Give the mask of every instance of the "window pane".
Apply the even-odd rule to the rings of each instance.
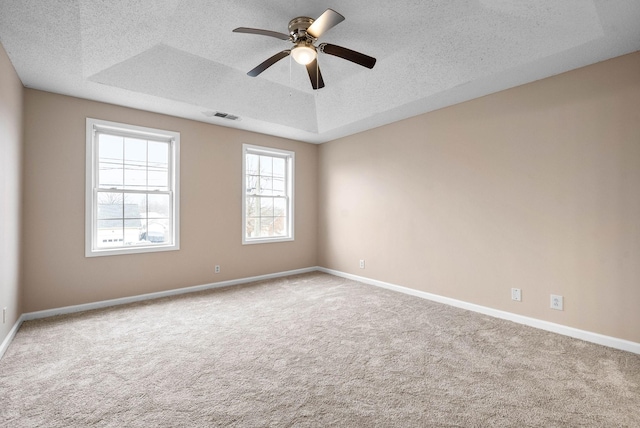
[[[272,175],[272,160],[273,158],[269,156],[260,156],[260,174],[263,175]]]
[[[273,194],[276,195],[284,195],[285,193],[285,182],[284,178],[280,178],[274,177],[273,182]]]
[[[157,244],[170,242],[170,224],[168,219],[150,219],[147,221],[143,221],[143,224],[140,235],[140,241]]]
[[[260,198],[260,217],[273,216],[273,198],[267,197],[264,197]]]
[[[268,176],[261,176],[260,179],[260,194],[269,196],[273,194],[272,185],[273,187],[272,182],[273,182],[272,177]]]
[[[98,192],[97,196],[98,202],[98,206],[97,219],[122,219],[124,214],[123,195],[122,193],[108,192]]]
[[[148,194],[148,218],[169,218],[170,210],[170,196],[167,194]]]
[[[258,189],[259,177],[260,176],[254,175],[247,175],[246,178],[246,193],[249,194],[256,194]]]
[[[168,170],[159,170],[153,169],[150,164],[148,171],[148,189],[152,191],[155,190],[159,190],[166,191],[169,187],[168,182],[169,178],[169,174]]]
[[[287,221],[286,216],[281,216],[279,217],[275,217],[274,220],[274,235],[281,236],[286,236],[288,232],[286,227],[287,223]]]
[[[100,159],[122,161],[124,153],[123,148],[123,142],[124,138],[122,137],[100,133],[99,136],[99,144],[98,153]]]
[[[273,158],[273,175],[276,177],[284,178],[285,174],[285,159],[281,158]]]
[[[137,218],[133,218],[135,219],[124,219],[124,223],[125,229],[129,229],[133,228],[137,231],[142,227],[143,223],[143,219]]]
[[[124,241],[123,245],[139,245],[141,240],[140,237],[144,224],[145,226],[147,207],[147,194],[125,194],[124,203],[125,218],[124,221]]]
[[[169,144],[160,142],[148,141],[148,185],[150,190],[169,190],[169,167],[168,163],[169,153]]]
[[[260,219],[258,218],[248,217],[246,223],[246,233],[248,237],[259,237]]]
[[[126,161],[140,164],[141,163],[146,163],[147,159],[147,141],[143,139],[129,138],[124,138],[125,149],[125,153],[124,157]]]
[[[99,248],[122,246],[124,241],[123,220],[98,220],[97,225],[97,239],[96,243]]]
[[[134,190],[147,190],[147,175],[146,166],[140,165],[129,162],[125,163],[124,178],[124,188]]]
[[[287,200],[284,198],[274,198],[274,235],[279,236],[286,236],[288,233],[287,224]]]
[[[136,245],[140,245],[141,241],[140,237],[143,229],[144,221],[143,219],[124,219],[124,240],[123,245],[127,246]]]
[[[286,216],[286,199],[282,198],[274,198],[274,200],[273,215],[277,217],[280,216]]]
[[[260,215],[260,198],[252,197],[247,197],[246,200],[245,207],[245,211],[246,217],[259,217]]]
[[[120,232],[123,226],[123,219],[113,219],[111,220],[99,220],[98,223],[98,229],[101,230],[105,230],[109,229],[110,230],[115,229]]]
[[[169,149],[170,145],[168,143],[153,141],[148,141],[148,161],[150,165],[153,165],[159,168],[168,169]]]
[[[245,173],[247,174],[254,175],[258,175],[259,173],[259,156],[254,154],[247,154],[245,160],[246,158],[245,165]]]
[[[128,193],[124,195],[124,202],[125,218],[131,219],[136,218],[138,219],[146,217],[147,213],[147,194]]]
[[[141,190],[146,189],[147,183],[147,152],[147,144],[146,140],[130,138],[124,138],[124,155],[125,179],[124,183],[126,189],[137,189]]]
[[[273,236],[274,234],[273,221],[273,217],[261,217],[261,232],[260,236],[262,237],[266,237]]]
[[[98,188],[122,188],[124,172],[123,165],[123,156],[124,152],[123,145],[123,138],[111,135],[99,134],[98,153],[98,161],[99,165],[98,178]]]
[[[148,181],[149,179],[149,190],[169,190],[169,171],[160,171],[152,169],[149,165]]]

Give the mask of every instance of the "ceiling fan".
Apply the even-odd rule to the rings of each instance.
[[[297,17],[291,20],[288,26],[289,34],[266,30],[243,27],[235,28],[233,32],[262,35],[290,41],[294,44],[293,48],[281,51],[266,60],[247,73],[250,77],[255,77],[280,60],[291,55],[296,62],[306,66],[313,90],[325,87],[324,82],[317,61],[317,51],[345,59],[370,69],[374,67],[376,59],[356,51],[328,43],[322,43],[317,46],[313,44],[327,31],[344,20],[344,16],[331,9],[327,9],[322,15],[315,20],[308,17]]]

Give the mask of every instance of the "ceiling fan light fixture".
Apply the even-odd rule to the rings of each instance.
[[[316,50],[312,45],[304,44],[299,44],[291,50],[291,54],[296,62],[302,65],[306,65],[310,63],[317,58],[317,54]]]
[[[279,61],[287,57],[292,58],[298,63],[305,66],[313,89],[322,89],[325,85],[317,60],[318,54],[318,49],[323,53],[341,58],[370,69],[375,65],[376,59],[367,55],[340,46],[324,43],[317,46],[314,45],[322,35],[345,19],[342,15],[332,9],[327,9],[321,16],[316,19],[304,16],[293,18],[288,25],[289,34],[266,30],[244,27],[237,27],[233,32],[261,35],[289,41],[293,43],[293,47],[281,51],[273,55],[248,72],[247,76],[256,77]]]

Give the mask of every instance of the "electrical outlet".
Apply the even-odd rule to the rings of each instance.
[[[550,294],[550,308],[552,309],[559,310],[563,311],[563,296]]]
[[[216,274],[220,273],[220,265],[215,265],[214,271]]]
[[[6,323],[6,319],[7,307],[4,307],[2,311],[2,323],[4,324]]]
[[[365,261],[366,260],[363,259],[359,260],[359,267],[362,269],[366,268],[365,267]]]
[[[521,295],[521,289],[517,288],[511,288],[511,296],[512,300],[516,301],[520,301],[522,300]]]

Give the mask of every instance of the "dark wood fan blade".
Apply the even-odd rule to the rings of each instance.
[[[324,82],[318,65],[317,58],[310,63],[306,65],[306,66],[312,86],[314,90],[325,87]]]
[[[290,36],[287,34],[277,32],[268,30],[258,29],[244,27],[240,27],[233,30],[233,32],[241,33],[254,34],[268,36],[277,38],[283,40],[289,40]]]
[[[319,47],[320,51],[325,53],[339,57],[350,61],[365,67],[372,69],[376,63],[376,59],[367,55],[361,53],[353,50],[332,44],[322,43]]]
[[[290,50],[285,50],[278,53],[269,58],[247,73],[250,77],[255,77],[280,60],[286,57],[290,54]]]
[[[336,25],[345,20],[345,17],[340,14],[332,9],[327,9],[324,13],[313,22],[311,26],[308,26],[307,33],[317,39],[324,33]]]

